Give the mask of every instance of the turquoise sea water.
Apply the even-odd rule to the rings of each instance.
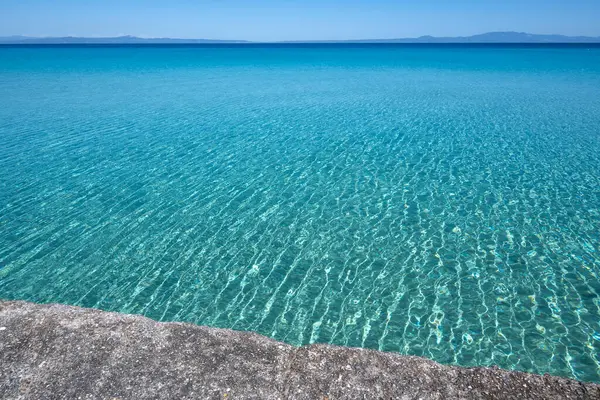
[[[63,303],[141,314],[163,321],[177,321],[254,331],[297,345],[320,342],[371,348],[429,357],[440,362],[467,366],[486,365],[600,381],[600,46],[375,46],[309,45],[304,46],[0,47],[0,298]]]

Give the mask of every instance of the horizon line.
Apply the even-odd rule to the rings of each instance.
[[[187,38],[163,36],[146,37],[127,34],[114,36],[80,36],[76,35],[56,36],[32,36],[19,34],[15,34],[4,36],[0,36],[0,41],[6,42],[7,41],[19,43],[40,40],[59,40],[63,39],[78,40],[85,40],[87,39],[96,41],[105,40],[131,40],[148,41],[159,40],[184,42],[188,41],[205,42],[254,43],[304,43],[327,42],[367,42],[418,41],[437,40],[448,41],[475,40],[480,37],[483,39],[495,39],[494,43],[501,43],[498,36],[511,35],[513,40],[506,43],[516,43],[519,38],[533,40],[545,38],[549,38],[573,40],[577,39],[592,40],[600,40],[600,36],[572,35],[567,35],[554,33],[548,34],[534,34],[525,32],[513,31],[493,31],[465,36],[441,36],[423,35],[415,37],[366,38],[358,39],[302,39],[268,40],[227,39],[205,38]],[[540,43],[551,43],[551,41],[541,41]]]

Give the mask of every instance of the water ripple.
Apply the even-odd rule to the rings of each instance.
[[[476,49],[270,49],[254,53],[246,49],[135,49],[33,49],[0,49],[0,235],[0,297],[64,303],[142,314],[161,320],[173,320],[255,331],[295,344],[325,342],[426,356],[447,364],[492,365],[600,382],[600,115],[599,49]]]

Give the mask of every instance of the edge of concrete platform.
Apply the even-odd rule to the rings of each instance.
[[[468,368],[442,365],[427,359],[371,350],[325,345],[295,347],[254,333],[213,328],[182,323],[160,323],[144,317],[56,304],[37,304],[20,301],[0,301],[0,398],[5,399],[199,399],[468,399],[600,399],[600,385],[545,375],[538,375],[486,367]]]

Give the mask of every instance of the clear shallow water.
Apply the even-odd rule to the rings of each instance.
[[[141,314],[160,320],[174,320],[257,332],[295,344],[324,342],[425,356],[443,363],[493,366],[600,381],[600,47],[247,46],[215,47],[0,48],[0,298],[63,303]]]

